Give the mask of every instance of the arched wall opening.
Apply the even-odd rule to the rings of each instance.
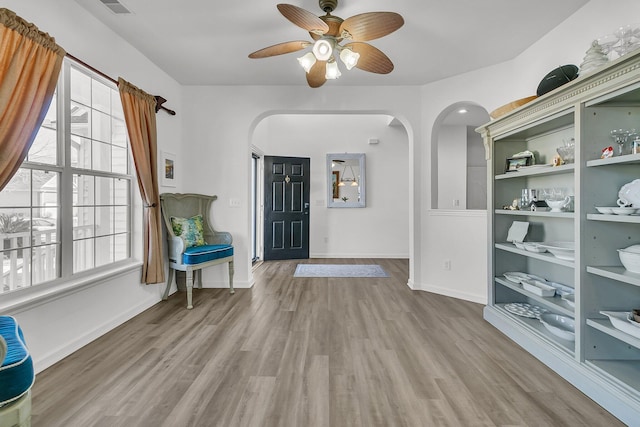
[[[275,111],[264,113],[255,119],[249,133],[250,150],[261,155],[307,157],[311,160],[310,223],[310,258],[409,258],[412,271],[413,237],[413,171],[411,155],[413,133],[406,121],[388,112],[374,111],[332,111],[320,112]],[[341,209],[327,208],[326,192],[326,153],[362,153],[366,155],[366,167],[367,207]]]
[[[485,153],[481,136],[475,132],[475,128],[490,121],[489,113],[483,107],[471,102],[462,101],[450,105],[439,114],[434,123],[431,137],[433,153],[431,168],[431,180],[432,190],[431,205],[433,209],[466,210],[482,210],[486,209],[487,186]]]

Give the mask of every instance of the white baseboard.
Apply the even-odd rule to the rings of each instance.
[[[38,360],[34,360],[34,369],[36,374],[42,371],[56,363],[110,331],[143,312],[161,301],[160,297],[158,298],[149,299],[114,317],[110,320],[58,348],[51,351]]]
[[[458,291],[454,289],[446,288],[424,284],[419,285],[413,284],[412,289],[417,290],[424,291],[468,301],[485,305],[487,304],[487,295],[483,294],[481,295]]]

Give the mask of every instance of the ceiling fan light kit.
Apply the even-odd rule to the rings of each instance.
[[[328,62],[326,68],[325,78],[328,79],[336,79],[342,76],[337,63],[334,59],[334,61]]]
[[[250,54],[249,58],[264,58],[299,51],[311,46],[311,51],[298,58],[298,62],[305,71],[308,84],[313,88],[322,86],[327,80],[336,79],[341,76],[337,60],[338,56],[348,71],[355,67],[364,71],[381,74],[389,74],[394,67],[390,59],[381,51],[365,42],[385,36],[399,29],[404,23],[402,16],[393,12],[372,12],[355,15],[345,20],[330,13],[338,6],[338,0],[319,0],[319,6],[327,14],[319,17],[304,9],[290,4],[278,4],[277,8],[283,16],[296,25],[306,30],[315,42],[297,41],[286,42],[264,48]],[[344,41],[348,41],[345,45],[340,45]]]
[[[333,53],[333,47],[331,41],[328,39],[321,39],[316,41],[313,47],[312,51],[317,60],[326,61],[330,59]]]
[[[306,72],[308,73],[316,62],[316,58],[314,54],[311,52],[309,52],[303,56],[298,58],[299,63],[305,71]]]
[[[347,70],[350,70],[357,65],[358,61],[361,55],[347,48],[343,48],[340,53],[340,57]]]

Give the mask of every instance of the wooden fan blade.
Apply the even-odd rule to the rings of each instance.
[[[400,28],[404,23],[402,16],[393,12],[371,12],[353,16],[344,20],[341,25],[339,34],[346,39],[350,39],[354,41],[365,41],[377,39],[393,32]]]
[[[306,41],[291,41],[278,44],[264,48],[250,54],[249,53],[249,58],[257,59],[295,52],[303,49],[311,45],[313,43]]]
[[[383,74],[389,74],[394,68],[392,61],[380,50],[366,43],[359,42],[355,42],[344,45],[346,46],[343,47],[352,49],[355,52],[360,54],[360,57],[356,65],[356,67],[362,70],[374,73]]]
[[[289,4],[278,4],[277,7],[282,15],[294,24],[312,33],[323,35],[329,30],[329,26],[322,20],[319,17],[308,11],[299,7]]]
[[[310,87],[317,88],[323,85],[326,81],[326,69],[327,61],[317,61],[315,63],[307,74],[307,81]]]

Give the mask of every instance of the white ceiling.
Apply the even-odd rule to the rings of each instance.
[[[129,15],[116,15],[98,0],[75,0],[79,4],[125,39],[182,85],[307,85],[304,75],[296,60],[300,52],[262,59],[248,59],[248,54],[261,48],[282,42],[296,40],[311,40],[308,33],[291,23],[278,12],[276,3],[286,1],[319,15],[323,14],[316,0],[154,0],[121,0],[122,4],[133,13]],[[333,14],[345,19],[359,13],[378,11],[394,11],[404,16],[405,25],[397,31],[370,43],[387,54],[396,67],[389,75],[374,74],[355,69],[347,71],[342,67],[342,78],[327,83],[333,85],[419,85],[512,59],[589,1],[587,0],[392,0],[341,0]]]

